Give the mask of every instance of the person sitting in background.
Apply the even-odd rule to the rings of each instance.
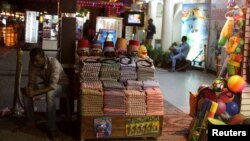
[[[33,48],[30,52],[29,70],[28,79],[28,85],[23,93],[24,103],[24,107],[27,118],[27,125],[31,127],[35,127],[34,107],[33,102],[33,97],[38,95],[45,94],[46,94],[47,108],[48,124],[47,122],[48,133],[53,137],[57,135],[58,131],[56,125],[56,109],[55,96],[57,96],[62,93],[62,92],[67,90],[69,82],[68,78],[64,72],[62,66],[56,58],[52,57],[48,57],[41,48]],[[40,83],[37,82],[39,76],[40,79],[41,78],[42,82]]]
[[[169,50],[171,51],[170,55],[170,59],[172,63],[171,70],[170,68],[169,72],[175,72],[176,66],[176,62],[177,60],[181,60],[186,59],[187,56],[189,52],[190,48],[187,42],[185,41],[187,41],[187,37],[185,36],[183,36],[182,39],[182,43],[178,46],[175,47],[175,46],[170,47]]]

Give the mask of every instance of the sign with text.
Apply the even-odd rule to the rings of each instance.
[[[35,11],[26,11],[25,20],[26,18],[25,31],[25,42],[28,43],[37,43],[38,39],[38,28],[39,20],[38,22],[39,12]]]

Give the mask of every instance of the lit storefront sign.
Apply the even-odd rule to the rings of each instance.
[[[25,32],[25,42],[28,43],[37,43],[38,41],[38,26],[39,22],[37,18],[38,16],[39,18],[39,12],[33,11],[26,11],[26,17]]]

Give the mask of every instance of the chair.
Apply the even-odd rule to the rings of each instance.
[[[186,71],[186,69],[187,69],[192,66],[190,65],[192,64],[190,60],[182,59],[184,60],[177,60],[176,67],[176,71]]]

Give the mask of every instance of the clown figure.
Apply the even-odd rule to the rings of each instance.
[[[244,43],[243,37],[244,17],[244,13],[242,9],[237,5],[236,0],[228,0],[228,5],[227,7],[228,11],[226,14],[227,21],[222,29],[218,43],[220,46],[224,46],[227,54],[228,56],[226,61],[227,61],[226,69],[229,76],[236,75],[240,73],[239,68],[240,70],[240,66],[242,59],[242,50]]]

